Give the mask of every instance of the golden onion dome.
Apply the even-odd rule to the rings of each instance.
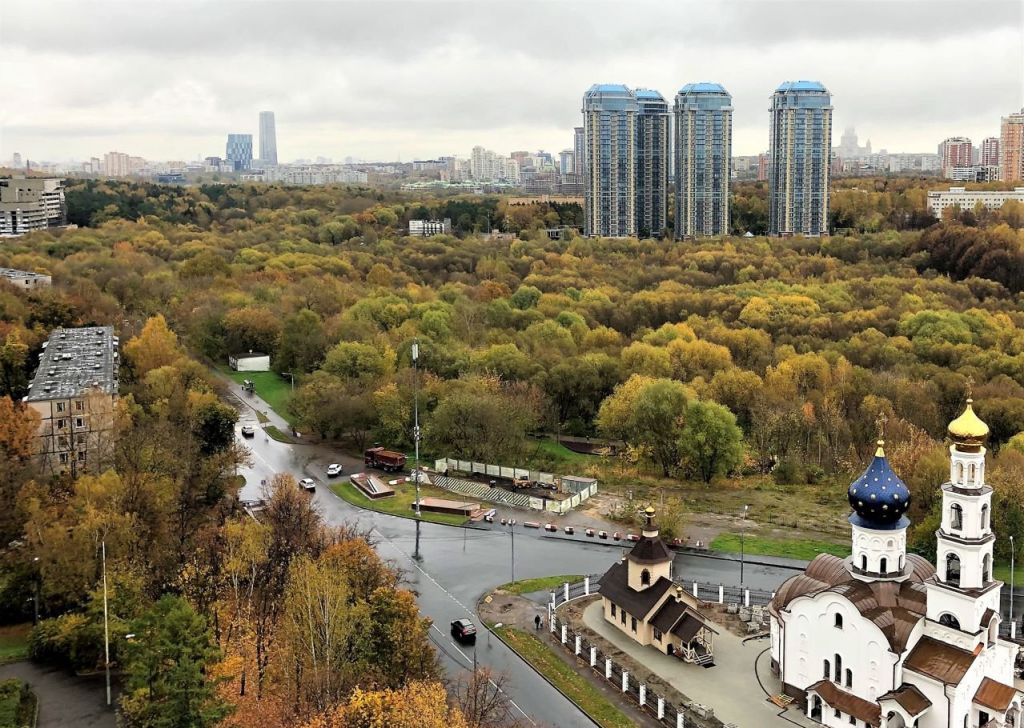
[[[966,442],[979,442],[985,439],[989,433],[989,427],[975,413],[972,406],[973,400],[968,397],[965,411],[948,425],[948,433],[955,441]]]

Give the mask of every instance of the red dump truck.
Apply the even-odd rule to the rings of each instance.
[[[382,447],[378,446],[366,450],[364,453],[364,464],[370,467],[378,468],[390,472],[394,472],[402,470],[406,464],[407,457],[402,453],[387,450]]]

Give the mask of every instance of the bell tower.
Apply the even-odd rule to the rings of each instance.
[[[939,633],[947,632],[943,640],[973,649],[975,640],[966,641],[954,632],[975,634],[990,627],[983,620],[999,615],[1001,583],[992,577],[994,534],[991,528],[992,488],[985,483],[985,442],[990,429],[973,411],[973,401],[969,398],[964,412],[949,424],[948,433],[952,442],[950,449],[950,479],[942,487],[942,520],[937,534],[936,574],[927,584],[928,591],[927,614],[930,630],[935,631],[933,624],[940,625]]]

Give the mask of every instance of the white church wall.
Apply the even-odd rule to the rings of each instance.
[[[853,565],[863,571],[896,575],[905,564],[906,542],[906,529],[886,530],[869,529],[854,525],[852,531]],[[884,559],[885,570],[882,569]]]
[[[907,670],[904,676],[904,682],[913,685],[919,689],[932,704],[932,708],[919,718],[919,728],[949,728],[949,723],[947,717],[947,701],[944,685],[913,672]]]

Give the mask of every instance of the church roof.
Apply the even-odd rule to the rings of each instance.
[[[670,633],[679,638],[681,642],[688,643],[704,627],[717,634],[715,630],[708,625],[701,614],[688,605],[685,601],[670,598],[662,606],[649,622],[654,628],[663,633]]]
[[[973,698],[974,703],[990,708],[1001,713],[1006,711],[1017,692],[1015,688],[986,677],[982,681]]]
[[[904,683],[898,689],[889,692],[877,698],[880,703],[887,700],[893,700],[901,706],[911,717],[915,717],[931,707],[932,703],[916,686]]]
[[[922,582],[934,574],[934,568],[922,557],[913,554],[906,556],[910,574],[903,582],[889,581],[866,582],[852,577],[844,560],[829,554],[819,554],[808,566],[803,574],[792,577],[781,586],[770,604],[770,610],[777,614],[797,598],[829,592],[843,596],[864,617],[876,625],[886,638],[891,650],[898,654],[903,652],[914,628],[926,611],[926,590]]]
[[[910,503],[910,490],[891,468],[883,449],[884,442],[879,439],[875,457],[860,477],[853,481],[848,492],[848,500],[854,511],[849,520],[853,525],[876,530],[893,530],[905,528],[910,524],[905,515]]]
[[[644,534],[635,544],[627,556],[628,559],[636,563],[647,564],[659,563],[667,561],[672,561],[674,557],[662,540],[658,536],[651,537]]]
[[[904,668],[927,676],[949,685],[958,685],[973,663],[977,656],[973,653],[924,635],[904,661]]]
[[[806,689],[816,692],[829,706],[865,722],[872,726],[878,726],[880,722],[880,708],[877,703],[866,700],[844,690],[828,679],[817,681]]]
[[[979,442],[989,435],[989,427],[975,413],[972,406],[973,400],[968,398],[965,411],[948,425],[947,430],[951,437],[956,441],[968,441]]]
[[[622,560],[612,565],[599,580],[601,596],[607,598],[630,615],[643,619],[648,615],[655,605],[667,591],[675,586],[671,580],[662,576],[650,586],[642,590],[638,591],[631,588],[628,583],[628,564]]]

